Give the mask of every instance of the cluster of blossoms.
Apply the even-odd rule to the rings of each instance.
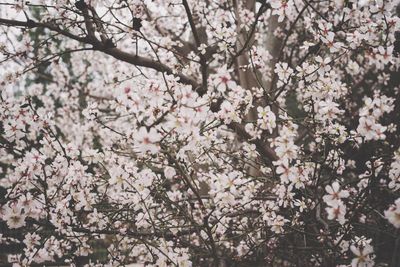
[[[340,190],[340,186],[338,182],[335,182],[331,185],[327,185],[326,187],[326,191],[328,194],[323,197],[324,202],[329,206],[326,209],[326,210],[328,214],[328,219],[330,220],[334,219],[338,221],[339,223],[343,225],[346,221],[345,217],[346,211],[346,206],[341,199],[349,197],[349,192],[345,190]]]
[[[0,264],[6,260],[14,266],[47,265],[51,263],[75,266],[126,266],[133,264],[148,266],[337,266],[367,267],[377,264],[400,264],[393,244],[399,241],[400,213],[400,88],[399,74],[400,19],[396,13],[397,0],[364,0],[306,1],[302,0],[232,1],[159,0],[149,1],[55,1],[41,0],[0,4],[0,251],[17,246],[18,250],[8,254],[0,252]]]
[[[359,121],[359,125],[357,129],[358,134],[365,138],[365,140],[384,140],[385,138],[384,132],[387,130],[387,127],[383,126],[378,122],[379,118],[383,116],[384,113],[390,113],[394,108],[393,102],[396,99],[384,96],[381,96],[377,93],[374,94],[374,99],[368,98],[364,99],[364,107],[360,111],[359,115],[360,117]]]

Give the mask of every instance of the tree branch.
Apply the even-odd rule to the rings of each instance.
[[[201,45],[201,41],[197,30],[194,21],[190,8],[187,1],[186,0],[182,0],[188,19],[192,32],[197,48]],[[207,92],[207,87],[208,87],[207,83],[208,75],[208,68],[205,56],[203,54],[199,53],[201,67],[202,77],[202,88],[197,92],[201,95],[202,95]]]
[[[279,159],[274,150],[261,140],[259,139],[252,140],[252,136],[248,133],[246,131],[243,125],[240,124],[235,122],[233,122],[226,126],[235,131],[241,138],[243,138],[249,142],[256,145],[257,151],[263,156],[267,158],[272,161],[275,161],[280,160]]]
[[[94,49],[100,51],[120,60],[134,65],[148,68],[153,69],[160,72],[164,72],[168,74],[171,74],[179,78],[181,83],[187,84],[193,86],[195,90],[198,86],[197,82],[192,78],[185,75],[181,73],[175,73],[171,68],[166,65],[151,59],[128,53],[117,48],[110,48],[101,42],[89,36],[85,37],[78,36],[60,28],[56,25],[48,23],[35,22],[33,21],[27,22],[0,18],[0,24],[8,26],[15,26],[29,28],[33,28],[37,27],[46,28],[67,37],[82,43],[93,45]]]

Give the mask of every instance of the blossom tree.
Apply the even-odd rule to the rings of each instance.
[[[397,0],[103,0],[56,1],[42,0],[0,2],[0,249],[9,252],[7,261],[15,266],[61,264],[75,266],[126,266],[134,263],[143,266],[369,266],[400,266],[400,112],[399,81],[400,23]]]

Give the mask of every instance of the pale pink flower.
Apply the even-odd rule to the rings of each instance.
[[[323,197],[324,202],[325,202],[328,204],[332,204],[332,203],[340,200],[340,199],[349,197],[349,192],[346,190],[341,190],[338,182],[333,182],[332,185],[327,185],[325,188],[325,189],[328,194]]]
[[[400,228],[400,198],[398,198],[395,202],[389,209],[384,212],[384,214],[387,220],[396,228]]]
[[[346,208],[344,204],[340,201],[336,201],[331,203],[331,206],[326,207],[326,211],[328,215],[328,219],[331,220],[335,220],[339,222],[342,226],[344,224],[346,220],[345,221]]]
[[[355,254],[356,258],[353,259],[351,263],[352,267],[370,267],[374,266],[374,262],[371,258],[371,254],[373,253],[373,249],[372,246],[364,242],[363,243],[365,244],[358,246],[352,245],[350,246],[350,250]]]
[[[6,206],[4,207],[1,215],[1,219],[5,221],[10,229],[14,229],[22,227],[26,225],[25,221],[26,217],[23,213],[22,208],[15,205],[11,206],[13,207]]]
[[[144,153],[149,152],[153,154],[157,152],[159,149],[159,145],[158,147],[157,142],[161,140],[161,136],[157,131],[156,129],[152,128],[151,128],[149,132],[145,127],[141,127],[139,130],[133,137],[134,140],[137,145],[137,147],[141,153]]]

